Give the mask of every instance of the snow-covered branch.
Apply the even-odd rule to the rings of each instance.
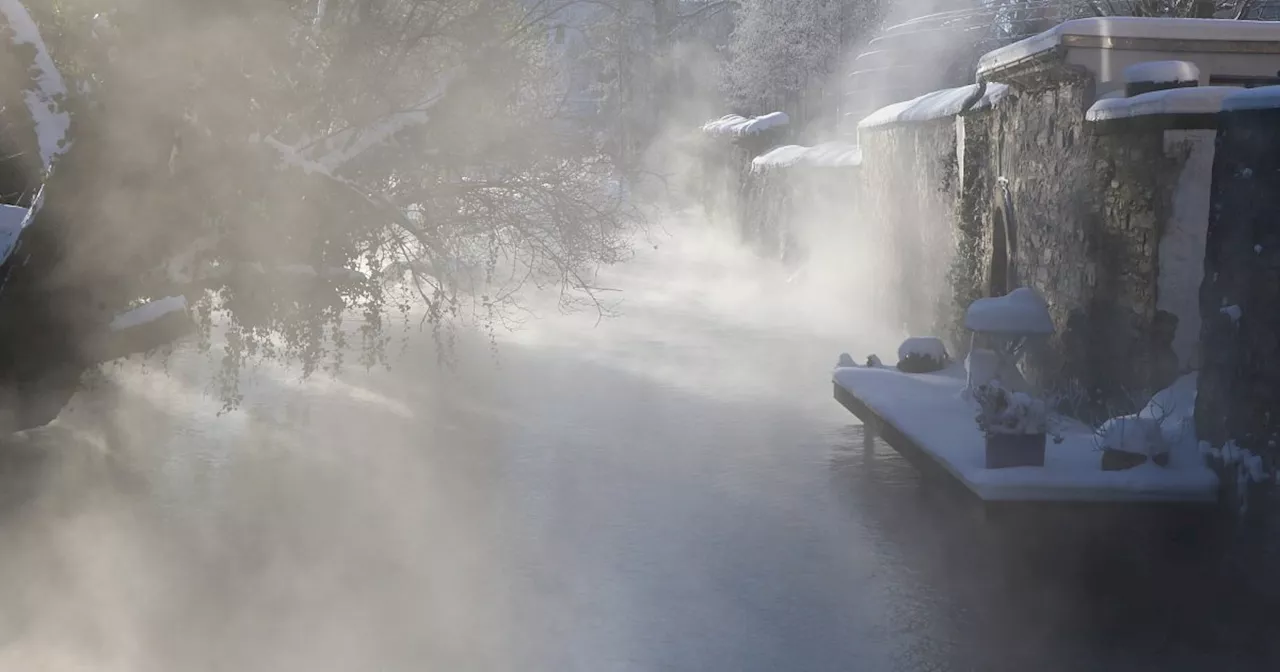
[[[31,69],[33,87],[25,91],[25,101],[34,121],[41,156],[46,172],[50,169],[56,157],[65,152],[69,146],[68,135],[70,124],[70,114],[63,109],[61,103],[67,94],[66,85],[44,41],[34,20],[20,0],[0,0],[0,10],[12,31],[14,44],[18,46],[29,45],[34,48],[35,54]]]
[[[428,94],[424,96],[410,109],[392,112],[365,126],[347,128],[331,135],[316,144],[317,148],[323,148],[326,153],[313,161],[330,175],[371,149],[389,141],[396,135],[409,128],[426,124],[430,119],[430,110],[445,94],[455,75],[451,73],[440,78]],[[314,150],[302,154],[315,155]]]

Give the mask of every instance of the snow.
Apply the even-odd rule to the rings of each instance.
[[[867,129],[896,124],[925,122],[955,116],[961,112],[965,101],[975,94],[979,85],[970,85],[931,92],[910,100],[897,103],[881,108],[862,119],[858,124],[859,129]],[[996,106],[1008,93],[1008,88],[1005,84],[989,83],[981,98],[970,109],[984,109]]]
[[[25,92],[24,99],[34,122],[40,152],[45,170],[50,170],[55,159],[69,148],[68,135],[70,124],[70,114],[61,108],[61,101],[67,96],[68,90],[41,36],[37,25],[20,0],[0,0],[0,10],[14,34],[13,41],[16,46],[29,45],[36,51],[31,71],[35,87]]]
[[[841,142],[830,142],[813,146],[787,145],[778,147],[752,159],[752,171],[757,172],[772,168],[799,166],[823,168],[856,167],[861,165],[862,156],[861,149],[857,145]]]
[[[1224,100],[1242,90],[1238,87],[1216,86],[1205,86],[1161,90],[1144,93],[1129,97],[1110,97],[1100,99],[1091,106],[1086,114],[1086,120],[1096,122],[1152,115],[1185,114],[1216,114],[1223,108]]]
[[[175,312],[187,310],[187,300],[181,296],[171,296],[144,304],[139,307],[116,316],[110,324],[110,330],[115,331],[120,331],[153,322]]]
[[[967,376],[967,388],[971,390],[979,386],[984,385],[996,379],[1000,370],[1000,358],[994,350],[979,348],[972,348],[965,359],[965,368]]]
[[[1045,335],[1054,333],[1054,326],[1044,301],[1034,290],[1025,287],[1016,289],[1005,296],[980,299],[973,302],[966,311],[965,327],[974,331],[997,334]]]
[[[1135,415],[1110,418],[1099,429],[1100,447],[1105,450],[1112,450],[1142,455],[1153,456],[1163,451],[1164,444],[1159,424],[1156,420]]]
[[[898,357],[900,361],[911,355],[929,357],[940,363],[948,361],[948,355],[945,347],[941,340],[935,337],[911,337],[904,340],[898,349]]]
[[[1235,89],[1235,93],[1222,101],[1221,110],[1228,111],[1256,110],[1280,108],[1280,86],[1265,86],[1251,89]]]
[[[1162,442],[1171,447],[1187,442],[1196,443],[1196,432],[1194,422],[1195,403],[1197,395],[1198,373],[1192,372],[1180,377],[1169,387],[1156,393],[1137,417],[1154,421],[1159,424]]]
[[[1061,46],[1063,36],[1081,36],[1127,38],[1154,38],[1167,40],[1273,42],[1280,39],[1280,22],[1203,19],[1127,17],[1092,17],[1066,21],[1042,33],[984,54],[979,60],[978,71],[981,74],[1051,50]]]
[[[1097,438],[1091,427],[1065,421],[1054,424],[1061,432],[1063,442],[1047,441],[1045,466],[989,470],[985,468],[985,439],[976,424],[977,405],[961,397],[965,384],[963,368],[958,364],[936,374],[905,374],[892,369],[856,367],[837,368],[832,379],[919,446],[926,454],[983,500],[996,501],[1191,502],[1213,503],[1217,498],[1218,478],[1196,454],[1192,459],[1174,454],[1166,468],[1150,463],[1122,471],[1102,471]],[[1190,443],[1192,452],[1196,450],[1194,440]]]
[[[9,205],[0,205],[0,263],[4,262],[12,253],[16,246],[19,237],[28,222],[28,209]]]
[[[1193,63],[1187,61],[1168,60],[1164,61],[1151,61],[1139,63],[1125,68],[1122,73],[1122,80],[1126,83],[1158,83],[1181,82],[1198,82],[1200,77],[1199,68]]]
[[[1183,365],[1196,367],[1199,356],[1199,336],[1201,324],[1199,291],[1204,275],[1205,250],[1211,197],[1212,173],[1215,151],[1216,131],[1211,129],[1169,130],[1164,132],[1165,154],[1170,157],[1186,157],[1172,196],[1172,208],[1161,232],[1158,249],[1157,308],[1175,314],[1179,320],[1173,343],[1174,350]]]
[[[700,127],[702,131],[710,135],[721,136],[725,135],[740,136],[757,134],[778,127],[786,126],[789,122],[789,116],[783,112],[774,112],[762,116],[749,118],[738,115],[727,115],[707,123]]]

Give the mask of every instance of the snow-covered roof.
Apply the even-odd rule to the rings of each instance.
[[[979,299],[970,304],[966,312],[965,327],[974,331],[996,334],[1046,335],[1054,333],[1054,326],[1043,298],[1032,289],[1023,287],[1016,289],[1004,296]]]
[[[1280,39],[1280,22],[1206,19],[1128,17],[1093,17],[1066,21],[1042,33],[987,53],[980,58],[977,72],[981,74],[1054,49],[1063,44],[1065,37],[1078,36],[1087,37],[1165,39],[1170,40],[1272,42]]]
[[[1280,86],[1267,86],[1244,90],[1235,89],[1235,93],[1227,97],[1222,101],[1221,110],[1230,111],[1269,109],[1280,108]]]
[[[1193,63],[1187,61],[1171,60],[1164,61],[1151,61],[1139,63],[1125,68],[1122,73],[1122,79],[1126,84],[1141,83],[1195,82],[1199,81],[1200,72],[1198,67]]]
[[[978,84],[930,92],[910,100],[897,103],[879,109],[859,121],[858,128],[864,129],[903,123],[916,123],[951,117],[960,113],[966,100],[976,93]],[[1008,93],[1008,88],[1005,84],[993,83],[987,85],[983,95],[970,109],[981,109],[993,107]]]
[[[752,162],[752,171],[758,171],[771,168],[799,166],[823,168],[854,167],[861,165],[862,154],[859,146],[843,142],[829,142],[812,146],[784,145],[754,158]]]
[[[4,262],[12,253],[22,231],[28,223],[28,209],[9,205],[0,205],[0,263]]]
[[[1099,122],[1153,115],[1192,114],[1215,114],[1223,108],[1224,100],[1243,91],[1237,87],[1215,86],[1170,89],[1150,92],[1128,97],[1113,97],[1100,99],[1091,106],[1086,114],[1087,121]]]
[[[700,128],[703,132],[712,135],[723,135],[740,136],[757,134],[773,128],[788,125],[789,117],[783,112],[773,112],[762,116],[748,118],[731,114],[706,123]]]

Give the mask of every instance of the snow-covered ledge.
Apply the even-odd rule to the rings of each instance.
[[[713,136],[724,136],[739,137],[759,134],[772,129],[788,125],[790,120],[787,114],[779,111],[756,117],[745,117],[734,114],[724,116],[706,123],[700,128],[703,133]]]
[[[788,145],[781,146],[754,158],[752,162],[752,172],[761,172],[768,169],[793,167],[838,168],[859,167],[862,161],[862,151],[857,145],[841,142],[830,142],[812,146]]]
[[[926,122],[954,117],[963,111],[965,103],[977,93],[978,84],[934,91],[910,100],[892,104],[877,110],[861,120],[858,124],[859,131],[895,125]],[[975,110],[988,109],[998,104],[1008,94],[1008,87],[1003,84],[993,83],[987,85],[983,95],[969,108]]]
[[[1156,115],[1215,115],[1222,110],[1223,101],[1228,97],[1239,93],[1243,90],[1237,87],[1214,86],[1159,90],[1128,97],[1111,97],[1100,99],[1091,106],[1086,114],[1086,120],[1092,122],[1102,122]]]
[[[1151,463],[1120,471],[1104,471],[1101,467],[1100,437],[1088,426],[1060,418],[1062,441],[1047,444],[1043,467],[985,468],[985,438],[975,422],[976,405],[962,395],[965,384],[964,370],[958,364],[933,374],[909,374],[885,367],[842,366],[833,371],[836,399],[860,417],[870,412],[893,447],[923,468],[936,468],[957,480],[963,487],[984,502],[1026,503],[1049,502],[1212,504],[1218,500],[1219,479],[1205,464],[1189,423],[1194,423],[1194,382],[1181,381],[1169,394],[1181,392],[1175,403],[1166,403],[1154,417],[1158,417],[1172,456],[1166,467]]]

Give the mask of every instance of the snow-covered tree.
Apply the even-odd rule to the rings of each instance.
[[[138,299],[183,294],[203,318],[205,345],[215,321],[226,327],[223,395],[234,403],[238,370],[252,356],[272,356],[300,362],[304,372],[339,365],[356,338],[364,365],[385,361],[392,314],[420,311],[444,339],[456,320],[471,320],[492,329],[512,316],[524,286],[559,283],[567,305],[593,305],[595,267],[618,259],[631,215],[611,185],[611,166],[591,140],[558,122],[562,101],[554,95],[546,55],[548,20],[561,7],[552,0],[287,0],[275,3],[195,0],[68,0],[33,17],[71,90],[37,104],[71,109],[72,144],[52,165],[40,213],[22,235],[20,251],[6,265],[0,312],[40,313],[27,322],[68,335],[48,356],[80,362],[83,336]],[[40,336],[34,327],[9,330],[2,345],[19,349]],[[10,31],[26,28],[5,9],[22,6],[18,0],[0,0]]]
[[[844,52],[852,43],[872,31],[880,12],[880,4],[874,0],[744,0],[737,16],[737,25],[730,44],[731,61],[726,74],[726,87],[729,98],[737,111],[744,114],[780,110],[786,111],[799,121],[805,122],[822,108],[821,103],[809,104],[815,99],[820,101],[843,59]]]
[[[690,103],[714,94],[714,71],[701,78],[707,60],[719,60],[717,48],[725,46],[732,24],[733,11],[740,5],[736,0],[606,0],[591,5],[592,10],[580,19],[581,47],[575,54],[579,66],[594,74],[593,90],[599,102],[599,127],[606,135],[615,157],[634,168],[660,131],[662,123],[680,115]],[[701,119],[704,113],[700,108],[694,118]]]

